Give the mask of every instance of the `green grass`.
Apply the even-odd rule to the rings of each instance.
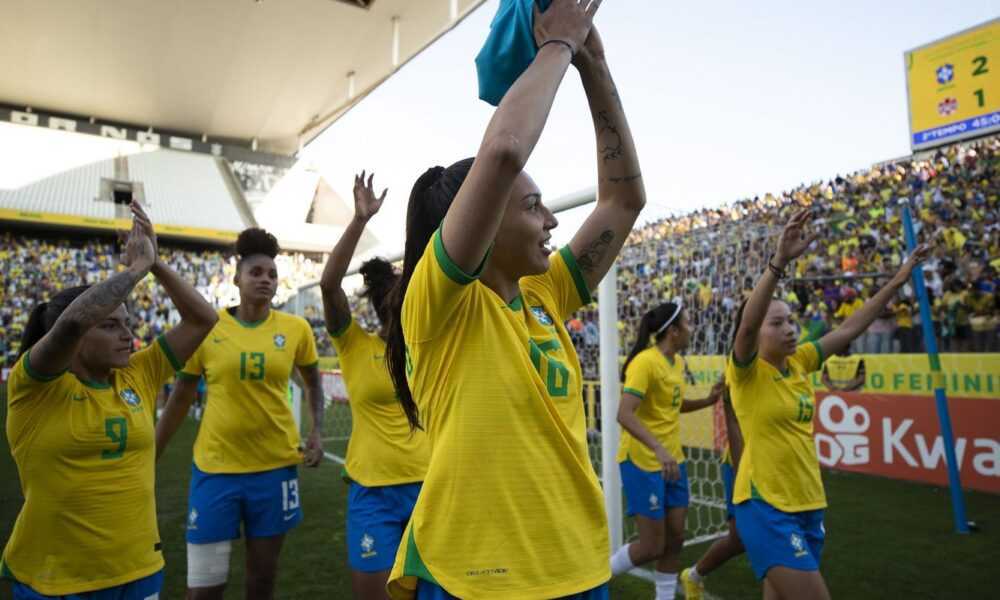
[[[827,534],[821,569],[834,598],[861,599],[983,599],[1000,597],[996,574],[1000,539],[995,527],[1000,521],[1000,497],[981,493],[966,493],[968,517],[977,521],[982,529],[979,533],[964,535],[953,534],[949,494],[947,489],[849,473],[825,471],[823,475],[829,504],[825,520]],[[761,593],[744,555],[725,565],[708,578],[707,591],[727,600],[761,598]],[[682,563],[689,564],[697,560],[709,545],[704,544],[685,549]]]
[[[970,492],[966,497],[970,517],[980,522],[982,532],[964,537],[952,534],[948,491],[943,489],[851,474],[825,473],[825,481],[831,507],[825,520],[828,534],[822,569],[835,598],[863,599],[868,598],[997,598],[996,563],[1000,539],[990,526],[1000,522],[1000,497]],[[301,496],[306,520],[288,536],[281,558],[277,598],[350,598],[344,531],[347,487],[340,478],[340,466],[327,460],[319,469],[300,469]],[[185,583],[185,528],[191,449],[196,432],[195,422],[188,420],[180,430],[157,468],[157,498],[160,528],[167,565],[163,599],[183,598]],[[760,597],[760,589],[742,556],[708,577],[708,592],[727,600]],[[0,459],[0,538],[6,542],[22,502],[16,471],[4,438]],[[612,599],[649,599],[653,593],[651,584],[628,576],[616,578],[611,585]],[[244,574],[242,542],[235,545],[227,598],[242,599]],[[684,549],[683,564],[694,563],[707,547],[707,543]],[[328,441],[327,450],[343,450],[344,442]],[[0,586],[0,598],[10,597],[6,586]]]

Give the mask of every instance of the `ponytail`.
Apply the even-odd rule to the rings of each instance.
[[[408,285],[415,269],[434,233],[438,229],[470,170],[474,159],[468,158],[451,165],[447,169],[439,166],[429,169],[417,180],[412,189],[408,204],[403,268],[386,300],[388,323],[386,362],[401,405],[412,429],[422,429],[417,406],[408,385],[409,364],[401,319],[401,312]]]
[[[639,328],[635,342],[626,359],[621,372],[621,378],[624,383],[628,366],[637,355],[650,346],[651,340],[655,337],[656,342],[660,341],[666,336],[670,329],[680,323],[680,315],[683,310],[679,300],[661,304],[644,314],[640,321]]]
[[[729,354],[734,353],[736,337],[739,331],[745,309],[749,299],[749,297],[743,299],[738,308],[732,330],[731,335],[731,341],[729,350]]]
[[[359,271],[364,280],[365,290],[359,295],[369,300],[379,319],[383,324],[387,322],[388,318],[386,302],[390,293],[399,277],[391,263],[381,258],[374,258],[363,263]]]
[[[50,301],[37,304],[32,310],[21,336],[17,358],[18,359],[49,332],[59,317],[74,300],[90,288],[89,284],[65,289],[56,294]]]

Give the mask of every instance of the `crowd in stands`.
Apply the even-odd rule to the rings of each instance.
[[[680,297],[693,326],[692,354],[722,354],[728,351],[734,318],[741,302],[766,264],[784,222],[800,207],[809,206],[823,235],[813,250],[798,261],[780,291],[797,315],[802,341],[817,339],[852,313],[897,269],[906,254],[901,209],[910,204],[919,241],[931,241],[936,247],[933,257],[924,264],[923,272],[932,306],[932,320],[942,352],[998,352],[1000,343],[1000,136],[973,143],[950,146],[927,155],[914,157],[787,191],[653,222],[635,230],[621,255],[618,280],[620,348],[632,344],[642,314],[658,303]],[[923,352],[920,313],[914,290],[910,285],[852,347],[852,353]],[[596,304],[583,309],[567,322],[587,379],[598,377],[599,337]],[[364,302],[355,307],[366,321],[375,323]]]
[[[803,341],[817,338],[851,314],[903,260],[905,249],[902,222],[902,206],[911,205],[918,238],[935,243],[935,254],[922,268],[933,307],[932,320],[943,352],[1000,352],[1000,136],[972,143],[949,146],[932,153],[885,164],[831,180],[649,223],[635,231],[621,255],[618,281],[621,346],[632,344],[640,315],[657,303],[679,297],[688,309],[694,333],[691,354],[726,353],[736,309],[763,268],[782,224],[799,206],[809,206],[824,234],[814,250],[798,261],[780,291],[797,313]],[[41,238],[7,232],[1,235],[0,260],[5,267],[0,275],[0,352],[10,360],[30,307],[64,286],[98,281],[116,266],[111,239],[70,240]],[[921,318],[913,288],[909,287],[851,348],[856,353],[922,352]],[[238,297],[232,281],[235,259],[218,250],[196,251],[165,247],[161,252],[174,268],[194,281],[198,289],[217,306],[233,305]],[[146,343],[178,318],[152,277],[139,288],[133,304],[139,338]],[[567,324],[588,378],[597,377],[599,338],[595,304],[574,315]],[[278,260],[281,283],[275,303],[283,304],[300,286],[318,280],[323,264],[300,255],[282,254]],[[315,330],[321,354],[333,354],[317,298],[300,306]],[[374,331],[378,321],[367,302],[351,297],[353,313],[363,327]]]
[[[8,231],[0,234],[0,314],[0,356],[7,367],[11,365],[17,353],[21,332],[32,307],[37,303],[48,300],[59,289],[76,285],[96,283],[104,279],[117,268],[118,259],[113,238],[73,238],[41,237],[25,233]],[[160,255],[172,267],[195,284],[196,288],[216,307],[232,306],[238,303],[238,292],[233,280],[236,265],[234,256],[217,249],[203,250],[170,247],[160,240]],[[146,344],[180,319],[165,293],[151,276],[136,286],[129,308],[134,320],[138,346]],[[317,280],[322,272],[322,263],[299,254],[280,254],[276,260],[280,276],[276,299],[279,304],[285,302],[299,287]]]

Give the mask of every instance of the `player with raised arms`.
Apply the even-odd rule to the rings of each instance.
[[[808,233],[809,209],[795,213],[782,231],[776,251],[737,316],[732,353],[728,360],[726,377],[745,442],[734,485],[736,524],[756,577],[763,582],[765,599],[830,598],[829,592],[819,569],[825,534],[823,518],[827,504],[813,438],[814,390],[809,375],[820,369],[825,357],[842,351],[870,325],[911,276],[914,267],[928,255],[929,247],[923,244],[906,260],[890,281],[839,326],[816,341],[797,346],[797,328],[788,305],[774,296],[779,281],[785,277],[785,269],[821,235]]]
[[[205,376],[208,398],[194,447],[187,524],[188,599],[195,600],[221,599],[228,577],[232,540],[246,535],[246,597],[254,599],[272,598],[284,535],[302,520],[297,465],[318,466],[323,457],[321,438],[323,400],[313,328],[302,318],[272,309],[271,304],[277,289],[278,271],[274,260],[280,250],[276,238],[261,228],[243,230],[236,241],[238,260],[234,283],[239,287],[240,305],[218,310],[219,323],[183,367],[156,431],[157,455],[161,455],[196,396],[199,378]],[[312,427],[304,452],[287,393],[293,368],[298,370],[311,411]]]
[[[426,171],[414,185],[409,202],[402,278],[393,295],[388,344],[389,369],[411,425],[425,429],[433,447],[429,469],[389,579],[390,596],[397,599],[504,598],[608,598],[609,544],[603,496],[588,454],[580,364],[563,321],[592,298],[590,294],[615,260],[646,200],[633,140],[592,19],[601,2],[554,0],[544,13],[535,12],[536,57],[503,98],[486,131],[476,157]],[[580,73],[596,130],[598,154],[598,204],[566,248],[550,251],[549,240],[557,222],[524,169],[542,132],[559,86],[571,63]]]
[[[399,277],[390,263],[377,257],[366,261],[359,270],[366,284],[362,296],[368,298],[382,326],[377,334],[366,332],[352,316],[346,295],[341,286],[354,252],[368,222],[380,209],[387,193],[376,196],[372,186],[374,173],[366,179],[363,171],[354,181],[355,215],[331,253],[321,280],[325,322],[338,355],[351,409],[351,434],[346,455],[345,469],[349,484],[346,533],[354,596],[360,600],[386,598],[386,582],[406,525],[409,521],[429,462],[429,443],[424,431],[410,428],[408,420],[399,403],[384,358],[388,320],[386,299]]]
[[[163,581],[164,562],[156,517],[154,416],[157,393],[193,353],[218,320],[213,309],[192,286],[158,258],[154,227],[138,202],[131,203],[133,225],[126,239],[121,259],[124,268],[100,283],[67,288],[34,307],[22,336],[19,356],[9,378],[6,429],[25,500],[5,549],[0,571],[13,581],[13,598],[19,600],[58,598],[143,600],[157,597]],[[180,322],[145,348],[133,353],[133,324],[125,305],[135,285],[152,272],[181,315]]]

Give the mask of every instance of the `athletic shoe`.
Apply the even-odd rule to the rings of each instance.
[[[683,586],[684,593],[686,600],[702,600],[703,597],[704,587],[703,583],[693,581],[690,577],[691,568],[688,568],[683,570],[680,576],[681,582]]]

